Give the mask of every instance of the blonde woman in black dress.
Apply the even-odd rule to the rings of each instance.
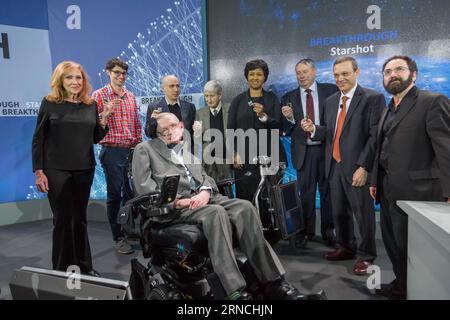
[[[87,222],[86,213],[96,165],[93,149],[93,145],[101,140],[108,131],[107,120],[113,110],[108,108],[98,117],[96,102],[89,97],[92,90],[87,75],[80,64],[70,61],[63,61],[55,69],[51,78],[51,91],[42,101],[32,142],[32,155],[33,171],[36,177],[36,186],[40,192],[48,193],[48,198],[53,215],[53,238],[52,257],[53,269],[62,271],[73,270],[78,267],[81,273],[100,276],[93,268],[90,247],[87,232]]]

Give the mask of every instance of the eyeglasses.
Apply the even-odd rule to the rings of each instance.
[[[128,74],[128,72],[126,71],[122,71],[124,72],[116,70],[111,70],[112,74],[113,72],[115,76],[121,76],[119,75],[127,76]]]
[[[409,70],[409,68],[401,66],[400,66],[393,69],[385,69],[383,72],[384,76],[388,77],[389,76],[393,73],[395,72],[397,74],[404,72],[405,70]]]
[[[158,131],[157,133],[164,137],[169,135],[171,131],[177,128],[178,128],[179,123],[175,124],[171,124],[168,128],[161,130],[163,131]]]

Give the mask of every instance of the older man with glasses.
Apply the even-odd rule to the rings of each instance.
[[[222,87],[219,81],[215,80],[210,80],[205,84],[203,92],[206,106],[198,110],[196,114],[196,120],[193,127],[195,137],[201,138],[203,166],[208,175],[218,182],[231,178],[232,174],[230,164],[226,163],[226,158],[227,154],[226,149],[225,131],[227,127],[228,113],[230,104],[222,102]],[[221,193],[225,195],[232,195],[231,186],[226,186],[221,188]]]
[[[362,87],[356,82],[360,72],[357,62],[353,57],[340,57],[333,63],[333,73],[336,84],[340,91],[332,95],[327,99],[325,109],[325,125],[316,125],[309,119],[304,119],[300,122],[304,131],[311,132],[311,139],[325,141],[326,146],[325,159],[325,173],[330,182],[331,201],[337,239],[339,246],[335,251],[326,254],[326,260],[336,261],[352,259],[357,253],[357,259],[353,267],[353,273],[357,275],[366,275],[376,256],[375,229],[375,215],[373,203],[369,193],[368,175],[372,168],[375,156],[376,136],[377,125],[385,105],[385,99],[383,95],[370,89]],[[357,244],[354,230],[353,215],[359,228],[360,240]]]

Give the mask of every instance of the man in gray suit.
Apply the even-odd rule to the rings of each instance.
[[[295,300],[307,298],[294,287],[285,281],[283,277],[285,272],[277,256],[264,238],[261,223],[256,209],[250,202],[240,199],[230,199],[219,194],[214,180],[208,176],[198,160],[193,162],[191,154],[181,141],[183,134],[184,126],[175,115],[168,113],[162,113],[157,117],[156,128],[157,138],[138,144],[134,153],[132,165],[132,171],[137,194],[142,195],[160,189],[165,176],[172,175],[180,175],[177,197],[172,206],[180,213],[175,222],[200,223],[205,236],[208,241],[208,248],[213,267],[230,299],[237,299],[249,296],[242,291],[247,285],[238,267],[233,249],[232,232],[234,227],[240,248],[247,256],[259,280],[264,286],[264,291],[266,299],[280,299]]]
[[[231,178],[231,171],[230,164],[226,164],[226,150],[225,131],[227,127],[227,121],[229,108],[229,104],[222,103],[222,87],[218,80],[209,80],[204,87],[204,97],[207,105],[196,112],[196,120],[193,127],[194,135],[194,139],[197,143],[197,138],[201,139],[202,153],[202,161],[207,175],[213,178],[217,182]],[[220,190],[223,195],[231,195],[231,190]],[[232,189],[228,187],[227,189]]]

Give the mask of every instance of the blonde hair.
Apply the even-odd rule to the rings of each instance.
[[[48,101],[60,104],[63,103],[66,98],[68,98],[68,94],[63,85],[63,81],[65,76],[69,73],[71,69],[77,69],[81,72],[83,80],[82,90],[79,92],[78,99],[82,102],[86,104],[92,104],[94,100],[90,96],[91,90],[92,92],[92,87],[89,81],[88,76],[81,65],[75,62],[71,61],[63,61],[57,65],[55,69],[52,74],[50,83],[51,91],[46,97]]]

